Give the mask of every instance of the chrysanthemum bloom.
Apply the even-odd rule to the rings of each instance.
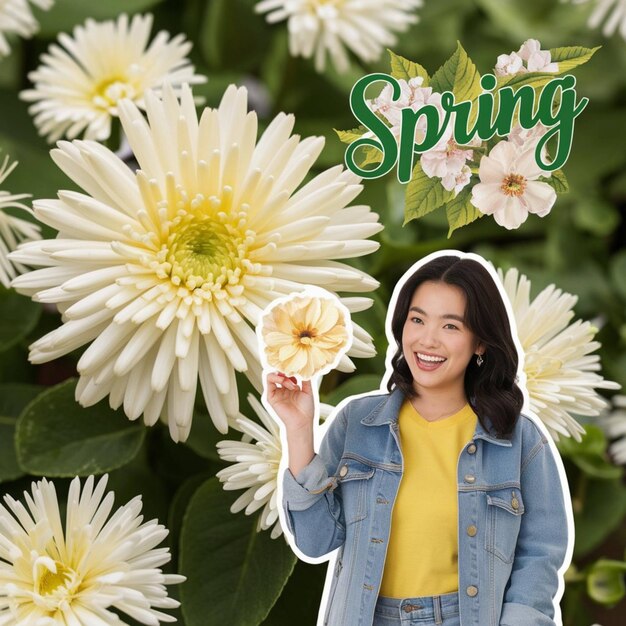
[[[618,31],[622,38],[626,39],[626,0],[593,0],[596,6],[589,18],[588,25],[591,28],[596,28],[604,22],[602,29],[603,36],[609,37]],[[576,4],[586,3],[590,0],[570,0]]]
[[[335,301],[329,297],[307,296],[295,296],[273,306],[262,319],[262,334],[265,352],[269,366],[289,376],[298,376],[307,381],[332,365],[347,348],[350,338],[348,327],[349,321]]]
[[[52,44],[47,54],[42,55],[43,64],[28,75],[35,88],[21,91],[20,98],[33,103],[29,108],[39,132],[51,143],[62,137],[72,139],[84,133],[86,139],[105,140],[111,135],[111,119],[118,116],[118,103],[125,98],[130,99],[141,108],[145,108],[144,95],[148,89],[159,90],[165,82],[178,89],[183,83],[194,84],[205,82],[205,77],[194,74],[194,68],[186,57],[192,47],[182,34],[171,39],[167,32],[161,30],[149,44],[153,15],[136,15],[129,21],[128,15],[123,14],[115,21],[96,22],[89,18],[84,25],[75,26],[72,37],[62,32],[57,38],[60,45]]]
[[[154,520],[142,524],[141,497],[137,496],[110,516],[114,501],[113,491],[104,495],[107,479],[106,475],[94,486],[94,479],[91,475],[85,482],[81,493],[80,479],[75,478],[70,485],[65,523],[62,522],[54,484],[44,479],[32,485],[32,496],[25,491],[26,506],[8,495],[3,496],[7,506],[0,505],[0,624],[32,626],[83,625],[103,625],[123,623],[110,609],[119,610],[142,624],[156,625],[162,622],[175,622],[175,618],[158,610],[176,608],[180,603],[167,597],[166,585],[185,581],[183,576],[163,574],[160,566],[170,561],[169,548],[155,548],[168,535],[168,530]]]
[[[267,13],[267,21],[272,24],[288,19],[289,45],[292,56],[314,57],[316,71],[320,72],[324,70],[327,52],[338,72],[346,72],[349,67],[349,59],[346,48],[366,62],[376,61],[386,47],[393,46],[397,40],[393,33],[406,31],[409,25],[418,22],[418,17],[413,11],[422,5],[422,0],[263,0],[256,5],[257,13]]]
[[[598,394],[597,389],[618,389],[618,384],[604,379],[596,372],[600,370],[600,357],[593,353],[601,344],[593,339],[597,331],[590,323],[579,320],[570,325],[577,297],[551,285],[542,290],[531,302],[530,297],[531,283],[525,275],[520,275],[517,269],[511,268],[504,276],[500,269],[498,273],[511,302],[516,322],[519,340],[524,352],[524,365],[531,408],[542,419],[557,442],[560,435],[572,436],[579,442],[584,429],[577,421],[573,415],[597,416],[608,403]]]
[[[57,239],[25,244],[12,254],[12,259],[42,268],[16,278],[13,287],[41,302],[55,302],[63,314],[63,325],[32,344],[29,358],[36,363],[46,362],[91,343],[78,362],[77,400],[86,407],[108,396],[113,409],[122,405],[130,420],[142,415],[146,425],[168,420],[173,440],[185,440],[190,430],[198,376],[209,412],[220,433],[228,431],[227,415],[236,416],[239,410],[235,371],[245,372],[259,392],[262,388],[259,347],[254,329],[264,308],[276,298],[303,289],[306,284],[320,285],[332,292],[367,292],[379,284],[366,273],[335,260],[373,253],[380,244],[365,239],[383,228],[368,206],[347,206],[361,191],[358,177],[338,165],[316,176],[296,192],[323,147],[324,139],[291,136],[295,118],[280,113],[270,124],[256,146],[257,116],[247,112],[247,90],[229,86],[218,109],[205,109],[198,123],[191,90],[184,86],[180,104],[168,86],[162,100],[149,92],[147,99],[148,123],[134,103],[125,100],[120,107],[121,121],[140,168],[136,175],[104,145],[88,141],[61,142],[52,153],[55,163],[87,193],[61,191],[58,200],[41,200],[34,203],[36,217],[60,231]],[[370,335],[356,325],[350,356],[369,357],[375,353]],[[351,312],[370,307],[371,299],[359,297],[342,299]],[[345,355],[339,367],[348,372],[355,367]]]
[[[231,512],[236,513],[244,509],[247,516],[263,508],[257,523],[257,531],[269,529],[272,525],[271,538],[276,538],[283,532],[278,517],[277,497],[276,493],[277,477],[282,451],[279,427],[256,398],[250,394],[247,400],[261,421],[261,425],[240,414],[233,422],[233,427],[245,434],[240,441],[225,440],[216,444],[221,459],[235,463],[215,474],[224,485],[225,490],[247,489],[232,505]]]
[[[498,56],[496,65],[494,71],[497,76],[515,75],[519,73],[536,72],[558,72],[558,63],[551,61],[551,54],[549,50],[542,50],[540,42],[535,39],[530,39],[525,41],[517,52],[512,52],[508,55],[504,54]]]
[[[615,395],[612,399],[612,406],[610,411],[600,419],[600,425],[603,429],[609,438],[614,440],[609,447],[609,453],[616,464],[626,465],[626,395]]]
[[[0,0],[0,58],[9,55],[10,51],[10,47],[5,35],[10,34],[15,34],[25,38],[31,38],[37,31],[39,26],[32,12],[29,2],[43,10],[48,10],[53,4],[54,0]]]
[[[516,229],[527,219],[529,212],[543,217],[549,213],[556,199],[556,192],[549,184],[536,180],[547,174],[540,169],[535,160],[535,147],[521,148],[511,141],[499,141],[489,154],[482,157],[479,168],[480,182],[473,187],[471,201],[482,213],[492,215],[498,224],[508,229]]]
[[[9,252],[15,249],[20,241],[40,239],[40,228],[36,224],[5,213],[6,208],[17,208],[31,214],[33,210],[19,201],[31,196],[28,194],[13,194],[0,188],[0,283],[6,287],[9,287],[11,279],[21,272],[26,271],[25,267],[18,263],[10,261],[8,257]],[[0,186],[17,165],[17,161],[9,164],[9,157],[5,156],[0,169]]]

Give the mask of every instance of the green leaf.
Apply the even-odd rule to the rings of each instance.
[[[622,297],[626,299],[626,250],[622,250],[613,257],[611,261],[611,267],[610,269],[612,282],[616,290]]]
[[[597,602],[608,605],[613,605],[619,602],[623,598],[626,593],[626,587],[624,583],[624,576],[626,572],[626,562],[607,559],[600,559],[592,565],[589,571],[587,579],[587,589],[589,596]]]
[[[257,514],[248,517],[242,512],[234,514],[229,510],[234,500],[241,492],[224,491],[217,478],[211,478],[198,489],[191,500],[184,518],[180,546],[180,571],[187,579],[180,589],[184,618],[187,626],[222,626],[226,615],[229,626],[257,626],[267,615],[279,596],[295,565],[296,557],[282,536],[274,540],[270,539],[270,531],[256,532]]]
[[[520,74],[501,76],[497,77],[497,87],[496,92],[503,87],[512,87],[515,92],[520,86],[528,85],[537,91],[542,88],[554,78],[557,74],[552,72],[529,72]]]
[[[626,488],[621,483],[619,478],[611,480],[599,479],[592,479],[583,474],[577,479],[585,482],[572,488],[575,513],[574,518],[576,531],[574,552],[575,556],[583,556],[598,547],[613,531],[619,527],[626,513]]]
[[[419,160],[415,165],[412,173],[412,177],[406,187],[405,202],[405,217],[404,224],[414,219],[420,218],[443,205],[451,200],[453,196],[453,192],[446,191],[441,184],[440,178],[436,177],[430,178],[423,172]]]
[[[622,473],[622,469],[610,463],[606,454],[607,444],[605,433],[597,426],[592,424],[587,424],[585,428],[586,432],[579,443],[572,438],[564,438],[557,443],[558,447],[562,455],[568,458],[586,474],[595,478],[604,479],[610,479],[619,478]]]
[[[482,89],[480,85],[480,76],[475,66],[459,42],[457,42],[457,48],[452,57],[443,64],[432,77],[430,85],[434,91],[439,92],[450,91],[454,94],[456,102],[474,100],[482,93]]]
[[[249,72],[257,67],[259,59],[263,57],[269,44],[268,28],[263,17],[255,14],[251,6],[245,0],[212,0],[206,7],[202,27],[202,34],[199,45],[207,62],[215,69],[219,70],[226,67],[231,71]]]
[[[390,55],[391,75],[397,79],[403,79],[408,82],[412,78],[421,77],[423,80],[421,87],[428,87],[430,80],[428,73],[424,67],[417,63],[409,60],[401,56],[396,54],[392,51],[388,50]]]
[[[551,172],[551,176],[547,177],[539,177],[539,180],[546,183],[552,187],[557,194],[565,193],[569,192],[569,186],[565,175],[562,169],[558,169]]]
[[[573,46],[569,47],[562,47],[550,49],[551,61],[559,63],[558,74],[563,74],[589,61],[595,52],[599,50],[601,46],[593,48],[587,48],[579,46]]]
[[[358,139],[364,134],[366,130],[362,125],[357,128],[345,131],[334,129],[335,132],[343,143],[350,144],[354,141]]]
[[[145,437],[145,428],[129,421],[121,412],[111,410],[104,400],[91,407],[83,408],[74,400],[75,380],[69,380],[47,390],[27,406],[18,419],[16,433],[17,456],[20,465],[27,473],[59,477],[84,476],[103,473],[121,467],[133,459],[139,450]]]
[[[457,196],[446,203],[446,214],[449,226],[448,239],[455,230],[472,222],[484,216],[471,202],[471,189],[466,188],[461,190]]]
[[[0,284],[0,351],[5,351],[19,342],[33,330],[39,319],[41,312],[41,306],[33,302],[27,297],[19,295],[15,291],[6,289]]]
[[[364,375],[357,375],[353,376],[332,391],[324,396],[323,401],[328,404],[336,406],[342,400],[350,396],[379,389],[381,380],[380,376],[373,374],[368,374]]]
[[[97,20],[116,18],[121,13],[133,14],[148,9],[158,4],[164,0],[107,0],[107,2],[85,2],[85,0],[55,0],[54,6],[48,11],[37,11],[37,18],[40,25],[39,36],[53,37],[60,31],[70,31],[75,25],[83,23],[88,17]]]
[[[17,418],[23,409],[31,400],[35,398],[42,388],[36,385],[20,384],[0,384],[0,482],[17,479],[24,474],[19,466],[15,450],[14,435]]]

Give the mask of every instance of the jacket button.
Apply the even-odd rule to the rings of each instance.
[[[474,483],[475,481],[475,476],[470,474],[466,474],[464,477],[464,481],[468,483]]]
[[[341,477],[345,477],[348,473],[348,467],[349,466],[346,465],[342,466],[339,473]]]
[[[475,585],[471,585],[466,588],[466,592],[468,596],[473,597],[477,595],[478,593],[478,589]]]
[[[476,535],[477,531],[477,527],[475,525],[471,525],[466,528],[467,535],[468,535],[472,537]]]
[[[511,501],[511,505],[513,509],[517,510],[519,507],[519,502],[517,498],[515,497],[513,497]]]
[[[470,454],[474,454],[476,451],[476,445],[472,443],[467,448],[467,452]]]

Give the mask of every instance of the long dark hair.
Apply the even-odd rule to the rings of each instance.
[[[465,373],[464,384],[466,394],[483,427],[489,430],[483,418],[488,417],[498,438],[510,438],[523,403],[523,394],[515,382],[519,359],[512,335],[508,316],[501,295],[488,270],[480,263],[472,259],[449,255],[438,257],[422,266],[411,275],[400,290],[393,313],[391,327],[397,350],[391,362],[393,370],[387,386],[389,391],[398,386],[408,398],[419,395],[413,385],[413,377],[402,352],[402,335],[412,297],[417,288],[425,281],[441,282],[461,288],[466,297],[465,324],[485,347],[482,366],[478,366],[475,359],[471,359]]]

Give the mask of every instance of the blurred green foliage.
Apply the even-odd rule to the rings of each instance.
[[[353,261],[381,281],[372,309],[354,316],[374,337],[379,356],[359,363],[356,375],[327,375],[322,388],[322,400],[334,404],[346,396],[375,388],[384,369],[386,305],[395,282],[413,262],[430,252],[450,248],[480,253],[502,269],[515,266],[532,280],[534,294],[550,283],[579,296],[576,314],[598,325],[604,377],[626,384],[626,155],[622,130],[626,125],[626,42],[617,37],[607,40],[585,25],[591,6],[544,0],[425,0],[420,22],[403,34],[393,51],[430,69],[439,67],[461,42],[482,74],[493,69],[497,55],[516,50],[527,37],[539,38],[544,49],[570,45],[603,46],[589,63],[576,70],[578,92],[591,100],[578,121],[570,158],[564,169],[570,187],[545,219],[532,215],[517,231],[506,231],[488,217],[464,226],[447,239],[448,225],[444,212],[433,212],[404,226],[405,189],[391,176],[367,182],[357,202],[371,205],[385,224],[378,253]],[[53,385],[75,375],[76,354],[40,367],[27,364],[27,345],[59,324],[59,316],[3,290],[0,294],[0,479],[3,491],[18,497],[37,473],[56,476],[112,469],[110,486],[116,490],[118,504],[141,492],[147,519],[156,515],[171,528],[169,542],[191,580],[174,593],[189,601],[188,624],[222,624],[224,615],[201,613],[220,596],[224,608],[242,604],[229,623],[273,626],[314,625],[326,567],[294,563],[282,538],[271,541],[268,532],[255,536],[256,518],[228,512],[230,500],[212,476],[223,466],[213,446],[220,438],[199,403],[191,436],[186,445],[174,445],[160,423],[148,432],[100,404],[89,412],[72,405],[72,381],[40,394],[37,385]],[[367,67],[356,60],[348,75],[338,75],[331,66],[323,76],[316,73],[308,60],[289,57],[285,23],[270,26],[254,10],[255,0],[119,0],[96,3],[79,0],[58,0],[50,13],[35,12],[43,28],[32,41],[12,41],[13,54],[0,63],[0,149],[22,162],[8,180],[10,191],[47,199],[72,186],[48,156],[49,146],[38,136],[18,91],[29,86],[28,74],[59,31],[68,31],[88,17],[102,19],[149,9],[155,14],[155,28],[184,33],[193,41],[192,60],[209,81],[194,90],[211,106],[216,105],[230,82],[246,85],[263,128],[278,111],[294,112],[298,134],[326,136],[326,147],[316,165],[317,171],[342,162],[345,148],[333,130],[355,127],[347,101],[350,88],[365,72],[389,70],[388,56]],[[565,440],[558,444],[565,462],[573,500],[577,532],[575,553],[562,606],[565,626],[586,626],[595,621],[607,626],[618,623],[618,603],[623,613],[626,497],[623,468],[613,465],[607,454],[607,439],[592,425],[581,443]],[[89,446],[102,437],[116,450],[116,464],[104,467]],[[239,390],[245,414],[254,417],[244,398],[249,388],[242,379]],[[64,437],[74,439],[73,455],[62,454]],[[59,479],[59,494],[66,494],[68,479]],[[72,425],[71,433],[61,427],[65,420]]]

